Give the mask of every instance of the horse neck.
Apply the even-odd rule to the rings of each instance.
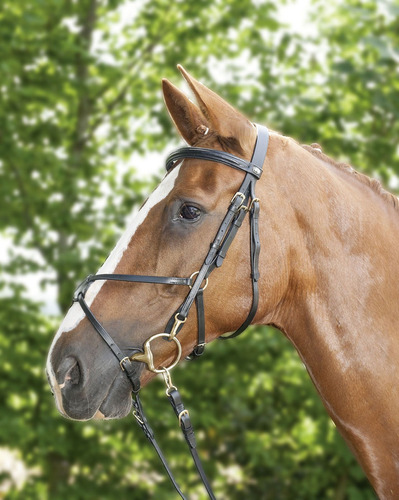
[[[374,319],[380,320],[381,313],[390,308],[390,300],[386,300],[387,294],[399,299],[399,288],[395,277],[399,279],[399,271],[392,264],[392,256],[396,254],[399,242],[399,214],[387,200],[355,177],[333,165],[326,164],[290,140],[280,157],[274,158],[272,183],[274,192],[276,219],[273,227],[279,227],[277,236],[280,246],[284,241],[285,249],[286,288],[285,294],[275,313],[287,328],[300,316],[306,315],[306,320],[319,323],[320,310],[328,309],[330,320],[335,315],[334,321],[341,331],[345,328],[358,330],[359,325],[366,329]],[[263,262],[267,262],[269,239],[269,234],[263,244]],[[273,222],[268,213],[263,224],[269,227]],[[380,301],[376,295],[385,296]],[[375,312],[377,302],[379,314]]]
[[[397,307],[399,300],[399,264],[391,261],[396,256],[399,243],[399,214],[384,198],[349,174],[332,165],[325,164],[296,144],[289,144],[272,165],[273,192],[279,192],[278,216],[275,221],[265,221],[264,225],[274,224],[280,231],[277,237],[285,248],[285,263],[278,268],[286,270],[283,278],[285,291],[272,313],[265,320],[281,329],[296,347],[308,370],[329,413],[351,445],[367,473],[382,477],[383,457],[395,452],[393,448],[398,445],[399,408],[398,373],[399,345]],[[263,271],[267,273],[267,248],[272,238],[268,234],[268,240],[263,241]],[[386,388],[393,385],[398,393],[387,398]],[[385,442],[388,427],[392,427],[395,438],[391,435]]]

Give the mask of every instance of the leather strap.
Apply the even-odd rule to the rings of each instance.
[[[192,285],[192,278],[170,277],[151,276],[145,275],[131,275],[109,274],[99,274],[94,276],[96,280],[112,280],[116,281],[137,282],[153,284],[179,285],[190,286]]]
[[[215,261],[215,267],[220,267],[223,263],[226,256],[228,250],[233,240],[236,235],[238,230],[241,226],[244,219],[246,215],[246,207],[241,207],[241,208],[234,218],[227,234],[217,253],[217,257]]]
[[[153,431],[149,424],[144,412],[138,393],[132,398],[133,414],[135,417],[138,424],[143,431],[145,435],[152,445],[156,451],[171,481],[177,492],[183,500],[187,500],[180,488],[170,468],[162,451],[157,442]]]
[[[260,240],[259,233],[259,223],[260,205],[259,201],[255,196],[255,186],[253,182],[250,185],[250,194],[252,201],[252,206],[250,212],[250,254],[251,270],[252,292],[252,305],[247,317],[243,324],[233,333],[229,335],[218,337],[222,340],[227,340],[236,337],[246,330],[254,318],[256,313],[259,301],[259,291],[258,282],[260,274],[259,271]],[[258,134],[251,162],[255,163],[259,165],[263,165],[267,153],[269,141],[269,133],[266,127],[257,125]]]
[[[224,164],[235,169],[243,171],[254,176],[258,179],[261,177],[262,172],[263,162],[255,163],[244,160],[229,153],[212,149],[196,147],[182,147],[169,155],[166,161],[166,170],[168,171],[177,165],[182,159],[197,159]]]
[[[208,277],[213,268],[211,268],[221,244],[235,216],[238,212],[244,201],[240,196],[235,196],[230,203],[228,210],[210,247],[210,249],[191,289],[179,310],[179,314],[182,319],[186,318],[204,279]]]
[[[208,480],[197,452],[195,435],[188,411],[185,408],[181,398],[180,394],[176,388],[173,388],[167,392],[168,397],[174,411],[179,421],[180,427],[188,445],[188,447],[198,472],[211,500],[216,500],[210,484]]]
[[[131,383],[133,392],[138,393],[140,389],[140,383],[135,370],[134,364],[130,361],[128,357],[123,354],[121,350],[109,334],[97,319],[91,311],[85,300],[82,292],[80,292],[74,301],[78,302],[92,325],[103,339],[118,360],[122,370],[125,372]],[[139,349],[135,349],[136,353],[141,351]]]
[[[269,132],[267,128],[261,125],[255,124],[257,131],[257,137],[253,153],[251,160],[251,163],[256,165],[262,169],[263,169],[263,165],[267,154],[269,142]]]
[[[152,284],[179,285],[192,286],[192,278],[171,277],[140,275],[111,274],[97,274],[88,276],[78,285],[74,295],[76,297],[81,293],[85,294],[90,285],[95,281],[113,281],[136,282]]]
[[[195,300],[196,304],[197,316],[197,343],[192,352],[186,359],[192,360],[199,357],[204,353],[206,344],[205,339],[205,320],[204,305],[204,301],[203,294],[204,290],[202,287],[198,292]]]
[[[187,443],[195,465],[205,487],[211,500],[216,500],[210,484],[203,467],[196,448],[196,441],[194,431],[188,411],[185,408],[180,394],[176,388],[172,387],[167,393],[168,398],[175,413],[179,421],[179,425]],[[157,442],[153,431],[149,424],[144,412],[142,404],[138,393],[132,399],[133,413],[139,426],[156,451],[174,487],[182,499],[187,500],[182,492],[172,472],[162,451]]]
[[[233,333],[219,337],[220,340],[226,340],[234,338],[244,332],[251,323],[255,316],[258,307],[259,293],[258,281],[260,275],[258,266],[260,250],[260,243],[258,227],[259,211],[260,211],[259,202],[255,201],[253,204],[250,217],[250,221],[251,231],[250,230],[251,238],[250,243],[251,249],[250,253],[251,265],[252,291],[252,305],[247,317],[243,324]]]

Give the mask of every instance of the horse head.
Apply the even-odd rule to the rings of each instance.
[[[252,192],[246,201],[237,192],[247,174],[240,169],[230,168],[226,162],[231,156],[249,165],[257,138],[257,129],[251,122],[217,95],[180,68],[199,104],[195,104],[167,80],[162,81],[165,103],[173,121],[184,140],[197,151],[201,148],[221,153],[222,161],[197,158],[179,158],[171,163],[169,172],[133,218],[126,230],[97,275],[86,280],[75,295],[75,302],[69,310],[54,339],[48,356],[47,371],[59,411],[65,416],[80,420],[95,418],[117,418],[127,415],[131,406],[131,383],[124,372],[124,359],[129,364],[129,378],[143,387],[158,371],[175,364],[180,358],[189,355],[198,344],[198,322],[206,322],[206,336],[200,346],[240,327],[253,306],[253,295],[251,289],[250,238],[250,221],[240,216],[242,226],[234,238],[218,257],[224,262],[222,267],[214,263],[211,275],[198,275],[228,210],[234,205],[239,213],[251,210],[255,198]],[[206,302],[205,314],[194,307],[186,317],[179,316],[179,308],[187,296],[189,288],[195,286]],[[263,318],[279,300],[279,289],[270,280],[267,300],[262,298],[255,319]],[[129,282],[111,279],[110,275],[171,277],[169,281],[151,283],[140,281]],[[117,358],[88,318],[90,312],[110,337],[119,351]],[[166,334],[152,337],[173,328],[180,341],[170,342]],[[279,259],[278,251],[269,253],[269,259]],[[256,193],[261,197],[264,187],[260,182]],[[144,355],[149,350],[152,366]],[[100,275],[107,275],[107,279],[98,279]],[[84,314],[85,303],[89,311]]]

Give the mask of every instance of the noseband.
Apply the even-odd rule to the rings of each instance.
[[[178,418],[180,426],[187,442],[195,464],[210,498],[215,498],[196,451],[195,437],[188,412],[184,407],[179,393],[171,380],[170,371],[180,360],[182,349],[177,336],[187,319],[190,310],[195,300],[197,311],[198,335],[196,345],[189,359],[202,355],[205,347],[205,320],[203,294],[207,286],[211,272],[222,265],[231,244],[247,213],[250,218],[250,251],[252,294],[252,304],[246,319],[236,332],[219,338],[224,339],[236,337],[248,327],[256,314],[258,303],[258,288],[259,272],[258,265],[260,249],[259,228],[259,220],[260,204],[255,195],[255,183],[261,176],[269,142],[269,134],[267,128],[257,125],[257,139],[250,163],[229,153],[211,149],[192,147],[183,147],[172,153],[167,159],[166,166],[167,173],[184,159],[196,159],[224,164],[245,173],[244,179],[239,189],[232,198],[226,214],[218,230],[205,259],[200,269],[187,278],[137,275],[105,274],[90,275],[80,284],[75,292],[73,301],[79,303],[89,321],[111,350],[118,360],[121,368],[127,376],[132,386],[134,415],[138,423],[156,450],[174,486],[181,497],[185,498],[171,472],[144,414],[139,396],[140,382],[133,362],[137,361],[145,363],[148,369],[156,373],[161,373],[164,377],[167,388],[166,393]],[[180,307],[173,314],[167,324],[164,332],[152,335],[144,344],[143,348],[136,348],[130,356],[125,355],[92,312],[85,299],[85,295],[90,285],[95,281],[109,281],[188,286],[190,290]],[[167,367],[155,367],[150,343],[157,338],[163,338],[173,343],[175,348],[175,360]]]

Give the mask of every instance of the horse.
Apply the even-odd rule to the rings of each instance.
[[[50,347],[46,369],[59,412],[75,420],[123,418],[132,408],[132,391],[144,386],[160,371],[171,388],[170,370],[183,357],[202,352],[206,344],[249,323],[275,326],[292,342],[302,360],[328,412],[381,499],[399,498],[399,323],[396,306],[399,302],[399,266],[396,261],[399,245],[398,198],[383,189],[380,183],[326,156],[317,145],[304,146],[277,132],[269,131],[263,157],[254,168],[253,153],[260,134],[252,122],[179,66],[182,74],[196,98],[197,105],[169,81],[163,79],[163,95],[169,114],[188,147],[169,162],[169,171],[133,219],[98,273],[88,278],[80,288]],[[236,206],[241,225],[226,245],[232,223],[215,250],[212,273],[201,271],[232,205]],[[236,190],[249,174],[256,188],[247,195]],[[200,297],[196,307],[179,314],[191,293],[190,305]],[[242,167],[231,168],[234,157]],[[132,282],[120,280],[133,275]],[[224,266],[214,264],[217,257]],[[202,150],[212,157],[200,156]],[[263,176],[254,174],[262,168]],[[252,218],[240,216],[250,212]]]

